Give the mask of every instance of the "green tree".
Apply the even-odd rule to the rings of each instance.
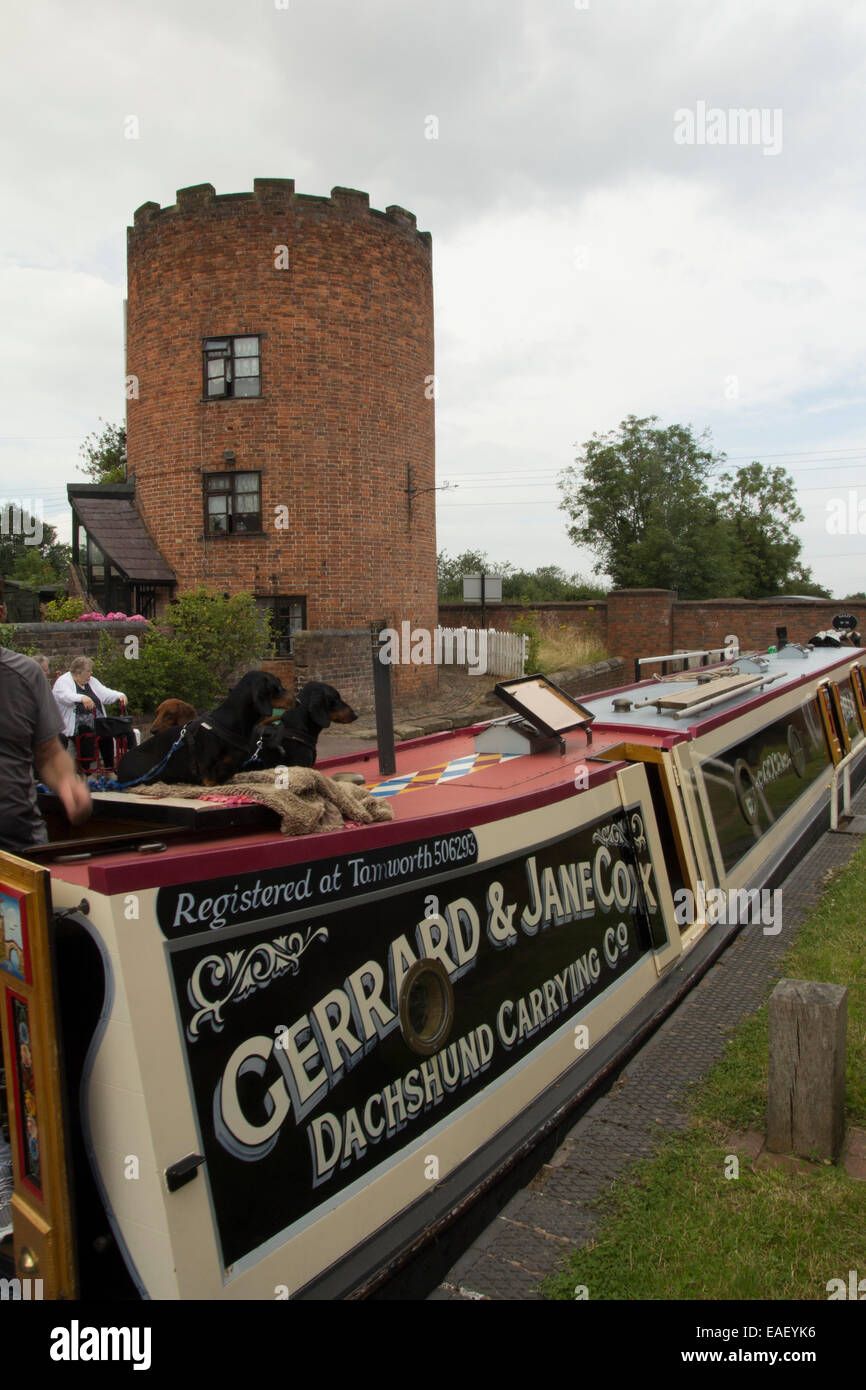
[[[533,571],[517,569],[509,562],[492,562],[483,551],[467,551],[456,557],[451,557],[443,550],[437,557],[437,566],[440,602],[460,602],[462,598],[462,579],[464,575],[482,573],[499,575],[503,578],[502,595],[504,601],[528,604],[547,601],[571,601],[604,597],[606,590],[577,574],[568,575],[561,567],[554,565],[543,566]]]
[[[534,571],[516,570],[505,578],[503,585],[503,599],[529,604],[539,602],[565,602],[601,598],[605,597],[606,591],[604,587],[587,580],[578,574],[569,575],[559,566],[549,565],[540,567]]]
[[[36,588],[44,584],[62,583],[66,580],[71,547],[58,542],[56,528],[23,511],[19,522],[7,505],[3,512],[5,525],[0,535],[0,575],[13,579]],[[41,534],[38,544],[33,543]]]
[[[729,529],[707,484],[722,455],[715,455],[706,444],[706,434],[696,439],[690,427],[675,425],[659,429],[656,416],[641,419],[629,415],[616,430],[588,440],[574,466],[564,471],[559,483],[564,496],[560,506],[572,520],[567,532],[575,543],[587,547],[598,555],[595,572],[610,575],[614,587],[657,587],[675,589],[684,599],[737,594],[740,580],[736,557],[731,549]]]
[[[437,556],[438,598],[444,602],[460,602],[463,596],[462,581],[463,576],[468,574],[491,573],[501,574],[504,570],[489,560],[485,552],[469,550],[456,557],[449,556],[443,549]],[[510,571],[511,566],[504,566]]]
[[[793,480],[783,467],[764,467],[760,462],[754,461],[731,474],[723,474],[719,480],[721,490],[718,497],[719,512],[728,523],[741,577],[740,596],[753,599],[793,593],[830,597],[829,593],[814,581],[810,570],[803,569],[799,558],[803,543],[791,531],[791,526],[805,519],[798,504]]]
[[[126,426],[110,424],[98,417],[103,427],[102,432],[94,432],[86,438],[79,451],[86,461],[83,465],[76,465],[93,483],[100,484],[123,482],[126,478]]]

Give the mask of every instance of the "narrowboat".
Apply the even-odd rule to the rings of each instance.
[[[0,854],[0,1012],[14,1175],[13,1220],[15,1275],[42,1279],[45,1297],[239,1300],[366,1297],[565,1118],[660,1021],[740,928],[774,934],[785,928],[770,890],[827,822],[838,791],[860,781],[866,725],[865,651],[790,644],[706,667],[661,673],[577,702],[541,676],[499,683],[504,718],[399,744],[394,774],[379,775],[376,750],[327,760],[318,770],[356,774],[393,808],[393,820],[296,837],[281,836],[268,809],[226,801],[97,792],[93,820],[73,832],[45,802],[50,842],[24,857]]]

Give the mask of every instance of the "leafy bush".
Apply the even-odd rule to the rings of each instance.
[[[605,597],[606,589],[576,573],[569,576],[561,567],[553,565],[539,567],[534,571],[518,570],[509,562],[489,560],[485,552],[467,551],[456,557],[450,557],[446,550],[437,554],[438,595],[440,602],[462,602],[462,579],[464,575],[481,573],[502,576],[502,601],[526,603],[549,601],[566,602]]]
[[[37,649],[31,645],[21,645],[20,641],[15,640],[16,623],[1,623],[0,628],[0,646],[26,656],[34,657]]]
[[[539,671],[539,656],[541,644],[541,634],[537,612],[533,612],[514,620],[510,630],[520,635],[524,635],[528,638],[525,668],[526,674],[533,674]]]
[[[180,698],[200,709],[210,708],[223,697],[238,666],[260,661],[272,645],[268,627],[249,594],[239,594],[228,598],[202,587],[181,596],[169,606],[168,628],[152,629],[136,637],[136,645],[101,632],[95,670],[100,680],[126,693],[130,709],[136,712],[152,711],[166,698]],[[127,650],[138,653],[135,657],[126,655]]]
[[[83,599],[76,597],[50,600],[44,607],[44,622],[59,622],[72,621],[80,617],[85,612],[85,603]]]

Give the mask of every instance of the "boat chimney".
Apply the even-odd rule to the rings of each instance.
[[[384,777],[393,775],[396,770],[390,660],[384,659],[382,633],[387,627],[387,622],[382,620],[370,622],[373,672],[374,699],[378,754],[380,775]]]

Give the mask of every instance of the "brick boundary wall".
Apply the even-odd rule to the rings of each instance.
[[[634,659],[681,649],[703,649],[723,646],[728,636],[736,636],[741,649],[764,649],[776,641],[776,626],[787,626],[789,640],[805,642],[818,631],[831,626],[835,614],[850,610],[866,636],[866,602],[835,600],[792,601],[731,599],[679,601],[674,591],[657,589],[612,590],[607,601],[493,605],[489,610],[489,625],[507,631],[516,617],[537,613],[542,631],[552,632],[563,627],[592,634],[626,664],[622,672],[584,689],[584,694],[631,679]],[[308,631],[295,635],[295,661],[262,661],[263,669],[274,671],[288,687],[296,690],[308,680],[320,679],[336,686],[350,703],[369,708],[373,703],[369,630],[365,629]],[[96,659],[99,635],[103,630],[121,638],[132,633],[146,638],[148,629],[143,623],[15,623],[12,645],[42,651],[48,656],[53,677],[68,669],[72,656],[82,653]],[[447,627],[480,627],[479,605],[441,604],[438,622]],[[417,667],[392,667],[394,695],[416,693]],[[577,688],[568,685],[569,693],[578,694]]]
[[[630,674],[622,658],[616,657],[570,670],[552,674],[550,680],[573,697],[578,699],[602,691],[618,687],[630,679]]]
[[[627,662],[626,679],[630,679],[634,659],[684,649],[707,649],[724,646],[727,636],[737,636],[741,649],[763,649],[776,642],[776,627],[785,625],[790,641],[806,642],[817,632],[830,627],[836,614],[849,611],[857,618],[861,632],[866,636],[866,602],[838,600],[725,599],[680,601],[674,591],[663,589],[626,589],[610,591],[605,601],[560,603],[498,604],[488,606],[488,625],[507,632],[516,618],[536,613],[542,631],[549,634],[560,628],[593,634],[609,651]],[[441,603],[438,620],[445,626],[478,628],[480,624],[480,605]]]
[[[833,617],[842,612],[849,612],[856,617],[862,634],[866,628],[866,603],[859,601],[830,600],[730,599],[679,601],[674,591],[654,589],[614,590],[608,596],[608,649],[623,657],[630,666],[636,658],[682,650],[698,650],[722,647],[730,635],[737,638],[741,650],[763,650],[776,643],[776,627],[786,627],[789,641],[806,642],[819,631],[832,627]]]
[[[149,624],[113,621],[97,623],[56,623],[40,622],[15,624],[11,644],[16,651],[25,648],[42,653],[49,658],[52,680],[69,670],[70,661],[77,655],[85,655],[96,661],[100,634],[106,631],[113,637],[122,639],[130,633],[145,639],[149,630]],[[96,666],[93,673],[99,680],[100,673]]]
[[[843,612],[852,614],[857,618],[861,636],[866,628],[866,605],[863,601],[821,600],[782,603],[774,599],[752,601],[726,599],[706,601],[673,602],[673,628],[676,646],[700,648],[721,645],[728,634],[737,636],[741,649],[763,648],[776,642],[776,626],[786,626],[790,641],[806,642],[818,631],[832,627],[833,617]]]
[[[294,637],[294,687],[296,694],[307,681],[319,680],[333,685],[348,703],[357,709],[369,709],[374,705],[371,637],[368,629],[328,630],[298,632]]]
[[[373,706],[372,662],[369,629],[304,631],[295,635],[293,659],[252,662],[241,666],[230,678],[231,685],[248,670],[259,668],[276,674],[287,688],[296,691],[309,680],[321,680],[335,686],[348,702],[367,709]],[[151,627],[147,624],[119,622],[95,623],[13,623],[12,647],[16,650],[24,648],[44,653],[49,659],[52,681],[65,672],[74,656],[85,655],[96,661],[100,634],[105,631],[118,639],[133,633],[145,642]],[[395,699],[402,694],[415,693],[413,677],[417,677],[418,667],[392,667],[392,687]],[[432,679],[438,680],[438,671]]]

